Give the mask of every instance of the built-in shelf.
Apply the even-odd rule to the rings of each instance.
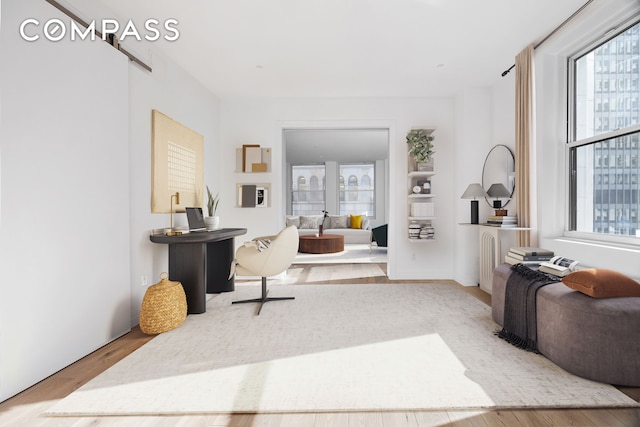
[[[258,173],[271,172],[271,165],[272,161],[271,156],[272,152],[271,148],[256,146],[258,145],[245,145],[242,147],[236,149],[236,165],[235,169],[236,173]]]
[[[237,198],[236,203],[236,207],[247,208],[263,208],[270,207],[270,183],[237,183],[236,188]]]
[[[407,174],[409,178],[428,177],[435,175],[435,172],[433,171],[411,171]]]
[[[435,242],[436,238],[424,238],[428,236],[434,237],[436,231],[434,225],[436,218],[435,213],[435,206],[433,202],[435,195],[432,193],[431,180],[436,174],[433,168],[433,158],[427,165],[417,165],[410,156],[409,158],[407,180],[407,206],[408,210],[407,237],[411,243],[422,243]],[[415,238],[415,230],[419,230],[423,238]],[[426,166],[425,170],[419,170],[421,166]],[[429,133],[434,132],[431,129]]]

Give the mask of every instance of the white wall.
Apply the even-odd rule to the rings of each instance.
[[[502,77],[496,85],[491,88],[492,114],[492,145],[501,144],[508,146],[515,155],[515,71],[513,70],[506,76]],[[500,231],[502,249],[502,253],[499,261],[502,262],[509,248],[516,245],[516,233],[509,231]],[[509,214],[519,215],[516,205],[516,192],[514,189],[514,196],[506,206]],[[493,214],[493,208],[489,207],[490,214]]]
[[[0,401],[7,398],[71,363],[130,329],[129,251],[129,161],[127,132],[128,110],[127,59],[104,43],[51,42],[45,39],[30,43],[21,39],[17,30],[20,22],[27,18],[47,19],[61,16],[51,5],[39,0],[3,2],[0,41],[0,86],[2,115],[0,121],[1,182],[0,263]]]
[[[576,51],[614,27],[614,23],[621,18],[640,13],[640,4],[635,0],[610,0],[606,2],[595,2],[563,29],[538,48],[535,53],[537,117],[537,185],[539,246],[554,250],[557,254],[580,260],[582,265],[613,269],[640,279],[640,268],[637,260],[640,253],[637,248],[593,241],[565,238],[568,210],[568,183],[566,137],[566,59]],[[501,86],[494,88],[494,128],[498,131],[512,125],[514,121],[512,111],[495,107],[514,102],[511,90]]]
[[[389,197],[388,174],[389,170],[388,166],[389,164],[388,159],[384,160],[377,160],[375,165],[376,171],[375,184],[376,216],[375,220],[372,221],[372,227],[388,224],[387,198]]]
[[[149,73],[103,42],[40,41],[29,44],[18,37],[17,27],[24,19],[34,17],[43,22],[53,17],[69,20],[44,1],[30,0],[3,5],[0,50],[2,57],[0,143],[0,269],[3,275],[0,302],[0,400],[4,400],[119,336],[138,323],[139,309],[146,287],[141,286],[143,275],[149,286],[159,280],[160,272],[168,270],[167,247],[149,242],[149,229],[169,226],[169,215],[151,214],[151,109],[157,109],[205,136],[205,182],[214,192],[221,187],[220,158],[218,154],[218,100],[194,79],[171,62],[142,48],[154,71]],[[100,15],[75,8],[76,14],[92,18]],[[173,216],[176,224],[186,224],[184,213]]]
[[[219,131],[219,101],[213,94],[190,75],[160,53],[161,42],[137,42],[133,39],[127,39],[122,46],[153,68],[151,73],[132,62],[128,63],[129,77],[129,117],[128,134],[130,162],[130,223],[131,237],[130,242],[131,266],[129,278],[131,294],[131,327],[138,324],[141,301],[148,286],[157,283],[162,272],[168,271],[168,249],[166,245],[154,244],[149,240],[150,229],[169,227],[169,214],[151,214],[151,179],[152,175],[151,152],[151,111],[155,109],[204,136],[204,160],[205,182],[215,194],[223,178],[220,172],[220,162],[218,137]],[[124,22],[131,17],[118,16],[109,10],[109,5],[98,2],[87,2],[83,0],[60,0],[71,11],[87,21],[94,19],[111,18]],[[174,215],[174,225],[186,225],[186,217],[183,213]],[[142,286],[144,280],[147,286]]]
[[[131,291],[132,326],[138,324],[140,305],[147,287],[142,286],[142,277],[146,278],[148,286],[158,282],[161,273],[168,270],[168,249],[166,245],[154,244],[149,239],[150,229],[169,227],[170,218],[168,214],[151,214],[151,110],[156,109],[204,136],[205,151],[205,182],[214,194],[222,187],[222,182],[220,150],[218,139],[219,125],[219,108],[217,99],[183,70],[179,68],[173,63],[156,54],[152,61],[153,72],[149,73],[131,62],[129,66],[129,98],[130,112],[129,121],[130,165],[131,181],[130,185],[131,269],[130,277]],[[186,225],[186,216],[182,213],[174,215],[174,225]],[[224,206],[225,199],[220,204]]]
[[[462,91],[455,100],[456,124],[456,138],[457,142],[453,156],[455,175],[452,191],[455,205],[455,240],[454,273],[451,277],[465,286],[476,286],[479,282],[479,244],[478,239],[479,231],[477,227],[458,225],[470,222],[470,206],[471,200],[460,198],[470,183],[482,183],[482,172],[485,158],[492,147],[496,143],[492,136],[492,111],[490,107],[492,101],[491,92],[488,88],[474,88]],[[485,200],[479,200],[479,218],[485,218],[492,213],[490,207]]]
[[[389,175],[389,274],[392,279],[435,278],[453,278],[455,199],[460,197],[454,190],[454,119],[453,100],[448,98],[412,99],[226,99],[221,101],[222,175],[229,178],[222,189],[222,198],[220,211],[222,225],[229,227],[248,227],[246,239],[275,232],[284,225],[286,176],[284,174],[282,148],[282,128],[346,128],[361,127],[390,129]],[[418,127],[435,127],[435,162],[437,174],[432,181],[432,191],[436,195],[436,231],[437,243],[410,243],[407,237],[407,151],[405,136],[408,130]],[[247,142],[273,148],[272,173],[240,174],[234,172],[235,149]],[[272,185],[271,209],[243,209],[235,207],[235,182],[266,182]]]

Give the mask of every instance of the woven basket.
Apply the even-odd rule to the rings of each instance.
[[[187,312],[187,305],[185,292],[180,282],[168,280],[168,273],[162,273],[160,282],[148,288],[143,298],[140,313],[140,328],[143,333],[151,335],[157,334],[171,330],[183,323],[186,318]]]

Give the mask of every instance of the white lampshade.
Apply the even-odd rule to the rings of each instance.
[[[467,188],[461,197],[461,198],[466,199],[472,199],[483,198],[487,197],[487,194],[479,183],[471,183]]]
[[[490,187],[487,193],[489,197],[496,198],[493,202],[493,207],[497,209],[502,209],[502,199],[508,199],[512,196],[508,189],[501,183],[493,183]],[[497,211],[496,215],[500,214]]]
[[[490,186],[490,187],[487,192],[487,193],[489,197],[500,198],[510,198],[511,194],[510,193],[504,185],[500,183],[495,183]]]

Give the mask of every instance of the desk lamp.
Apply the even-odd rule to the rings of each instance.
[[[504,198],[509,199],[511,195],[510,193],[504,185],[500,183],[495,183],[490,186],[487,192],[488,196],[494,198],[493,205],[494,209],[496,209],[495,214],[505,216],[503,215],[507,215],[507,210],[502,208],[502,201],[499,199]]]
[[[172,218],[173,210],[173,201],[175,196],[175,203],[178,204],[180,203],[179,194],[179,192],[175,192],[177,193],[171,195],[170,200],[170,226],[169,230],[164,233],[165,235],[170,236],[175,236],[183,234],[181,233],[183,232],[173,230],[173,223]]]
[[[461,197],[461,198],[466,199],[473,199],[471,202],[471,224],[478,224],[479,215],[478,210],[478,198],[482,198],[487,197],[487,194],[479,183],[474,183],[469,185]]]

